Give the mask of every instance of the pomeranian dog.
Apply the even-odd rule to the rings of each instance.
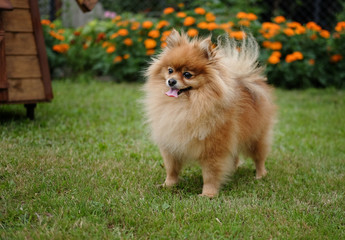
[[[143,101],[147,119],[154,142],[158,145],[163,158],[166,171],[166,178],[163,186],[169,187],[178,183],[180,171],[186,163],[193,161],[199,163],[202,169],[203,183],[202,196],[213,197],[217,195],[221,186],[236,169],[239,163],[239,155],[243,154],[252,158],[256,167],[256,179],[266,176],[265,161],[270,149],[276,109],[272,99],[272,88],[266,84],[266,79],[263,75],[263,68],[259,66],[257,60],[259,52],[258,44],[249,33],[241,42],[226,37],[219,39],[216,46],[212,42],[210,37],[190,39],[183,33],[173,30],[167,40],[167,45],[161,53],[153,59],[146,72],[147,81],[144,86],[145,97]]]

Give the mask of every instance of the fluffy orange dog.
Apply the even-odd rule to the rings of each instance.
[[[174,186],[178,181],[180,171],[185,163],[195,161],[201,165],[203,178],[203,185],[202,196],[213,197],[217,195],[222,184],[226,179],[238,166],[240,153],[250,156],[254,160],[256,167],[256,178],[261,178],[266,175],[265,161],[270,149],[272,137],[272,131],[275,120],[275,106],[272,101],[271,89],[266,83],[262,68],[258,66],[257,59],[259,51],[255,39],[251,36],[247,36],[240,44],[232,39],[219,40],[217,48],[213,45],[210,38],[189,40],[185,35],[173,30],[167,41],[167,46],[157,58],[153,60],[146,73],[148,79],[144,87],[145,94],[144,104],[153,139],[159,147],[164,160],[167,175],[163,186]]]

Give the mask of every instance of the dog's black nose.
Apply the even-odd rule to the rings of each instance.
[[[177,81],[174,79],[169,79],[168,82],[169,86],[172,87],[175,85],[176,85]]]

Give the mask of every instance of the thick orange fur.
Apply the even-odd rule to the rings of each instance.
[[[180,171],[186,162],[195,161],[201,165],[203,178],[203,186],[202,195],[212,197],[218,194],[219,189],[229,175],[236,170],[239,160],[239,154],[244,154],[253,158],[256,166],[256,177],[260,178],[266,175],[265,161],[270,149],[276,108],[271,98],[271,88],[266,83],[266,79],[262,74],[263,70],[257,66],[258,48],[257,44],[253,37],[247,36],[240,46],[235,40],[227,39],[218,42],[218,46],[214,48],[209,38],[191,40],[174,30],[168,39],[168,45],[158,57],[152,60],[150,67],[146,70],[147,81],[144,87],[145,96],[143,101],[153,140],[159,147],[164,161],[167,176],[163,186],[171,186],[177,184]],[[181,93],[177,98],[169,97],[164,94],[169,88],[167,84],[167,79],[176,79],[179,89],[191,87],[189,91]],[[189,80],[182,74],[189,71],[192,76]],[[172,69],[172,74],[167,70]]]

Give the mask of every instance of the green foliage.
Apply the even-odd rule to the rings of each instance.
[[[332,87],[344,88],[345,62],[345,49],[344,45],[345,31],[345,22],[338,22],[335,30],[330,32],[311,22],[304,25],[289,21],[280,15],[269,22],[261,23],[255,13],[240,12],[227,15],[223,13],[214,11],[209,7],[190,9],[180,4],[175,8],[165,8],[160,18],[150,18],[142,14],[128,14],[119,15],[112,19],[94,20],[83,27],[78,29],[62,29],[60,22],[43,24],[46,39],[48,55],[52,68],[52,72],[78,74],[82,72],[87,72],[92,75],[111,76],[117,81],[138,81],[143,70],[152,55],[159,52],[165,45],[165,41],[172,28],[185,31],[190,37],[212,35],[214,42],[219,35],[226,34],[240,41],[244,36],[242,31],[251,32],[257,39],[262,48],[260,58],[261,63],[267,66],[268,81],[276,86],[287,88]],[[210,7],[216,5],[215,1]],[[293,56],[299,55],[298,59]],[[253,2],[248,0],[248,4]]]
[[[151,142],[145,129],[137,100],[141,97],[140,84],[126,84],[101,83],[94,80],[87,83],[67,81],[53,81],[55,99],[49,104],[39,104],[36,110],[36,121],[25,119],[25,108],[20,105],[0,105],[0,239],[342,239],[345,234],[345,191],[344,187],[345,177],[344,153],[345,139],[345,92],[332,89],[323,90],[291,91],[278,90],[276,94],[280,118],[275,129],[273,148],[267,162],[268,176],[261,180],[255,180],[255,164],[248,158],[222,189],[218,198],[210,200],[198,196],[202,189],[201,169],[193,165],[183,170],[179,185],[171,189],[161,189],[156,186],[164,181],[165,172],[159,151]]]

